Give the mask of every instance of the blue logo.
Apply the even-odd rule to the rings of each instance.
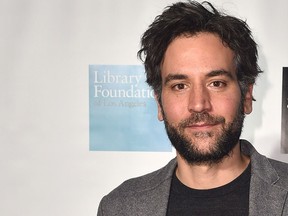
[[[163,122],[159,122],[157,118],[157,105],[154,97],[153,92],[145,82],[146,77],[143,66],[137,65],[89,65],[89,98],[90,142],[90,151],[143,151],[170,152],[172,148],[166,134]]]

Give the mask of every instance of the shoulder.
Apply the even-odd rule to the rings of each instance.
[[[155,171],[139,177],[129,179],[124,182],[116,188],[110,193],[108,195],[122,194],[142,192],[146,190],[150,190],[156,187],[161,184],[168,179],[170,179],[176,166],[176,161],[177,160],[173,159],[165,166]]]
[[[130,179],[124,182],[112,191],[107,195],[103,197],[100,203],[99,207],[98,212],[104,212],[109,213],[106,215],[113,215],[113,213],[117,212],[121,215],[123,215],[118,212],[124,213],[136,211],[138,207],[143,205],[152,207],[154,205],[158,202],[163,202],[163,199],[168,199],[171,181],[172,175],[176,166],[176,161],[177,160],[173,159],[164,167],[151,173],[135,178]]]
[[[284,189],[288,189],[288,164],[283,162],[278,161],[267,157],[258,153],[254,147],[253,148],[252,144],[245,140],[241,140],[241,150],[244,154],[249,156],[251,159],[251,172],[252,176],[257,177],[270,185],[278,186]]]

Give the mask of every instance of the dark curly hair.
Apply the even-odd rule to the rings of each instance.
[[[250,84],[255,84],[256,78],[261,71],[257,63],[258,55],[256,42],[254,41],[249,27],[246,22],[235,17],[224,14],[215,9],[211,3],[205,1],[202,4],[195,1],[188,1],[186,2],[179,2],[165,8],[162,14],[156,17],[154,21],[145,32],[141,39],[141,49],[137,52],[138,56],[144,63],[146,74],[146,81],[153,89],[156,94],[160,97],[162,88],[161,70],[161,66],[165,52],[170,43],[176,38],[183,35],[188,36],[193,36],[200,32],[204,32],[216,34],[221,38],[222,42],[230,48],[234,52],[235,56],[236,72],[242,96],[245,94]]]

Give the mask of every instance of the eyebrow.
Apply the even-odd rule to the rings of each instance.
[[[169,75],[165,78],[164,83],[165,84],[166,84],[173,80],[183,80],[188,79],[188,76],[183,74],[167,74]]]
[[[227,71],[223,69],[218,69],[220,70],[213,70],[208,73],[209,74],[204,75],[208,78],[219,76],[225,76],[229,78],[230,79],[234,79],[234,78],[231,72]],[[166,84],[173,80],[183,80],[188,79],[188,76],[184,74],[170,74],[165,78],[164,83],[165,84]]]
[[[210,72],[207,74],[206,73],[206,77],[210,77],[221,76],[225,76],[231,79],[235,79],[234,78],[231,72],[227,71],[223,69],[219,69],[221,70],[214,70]]]

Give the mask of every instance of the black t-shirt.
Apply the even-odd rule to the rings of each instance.
[[[251,171],[251,166],[250,164],[241,175],[231,182],[223,186],[216,188],[212,189],[202,190],[192,189],[182,184],[176,176],[175,171],[172,179],[170,193],[167,212],[166,216],[191,216],[195,215],[200,216],[245,216],[249,214],[249,194]]]

